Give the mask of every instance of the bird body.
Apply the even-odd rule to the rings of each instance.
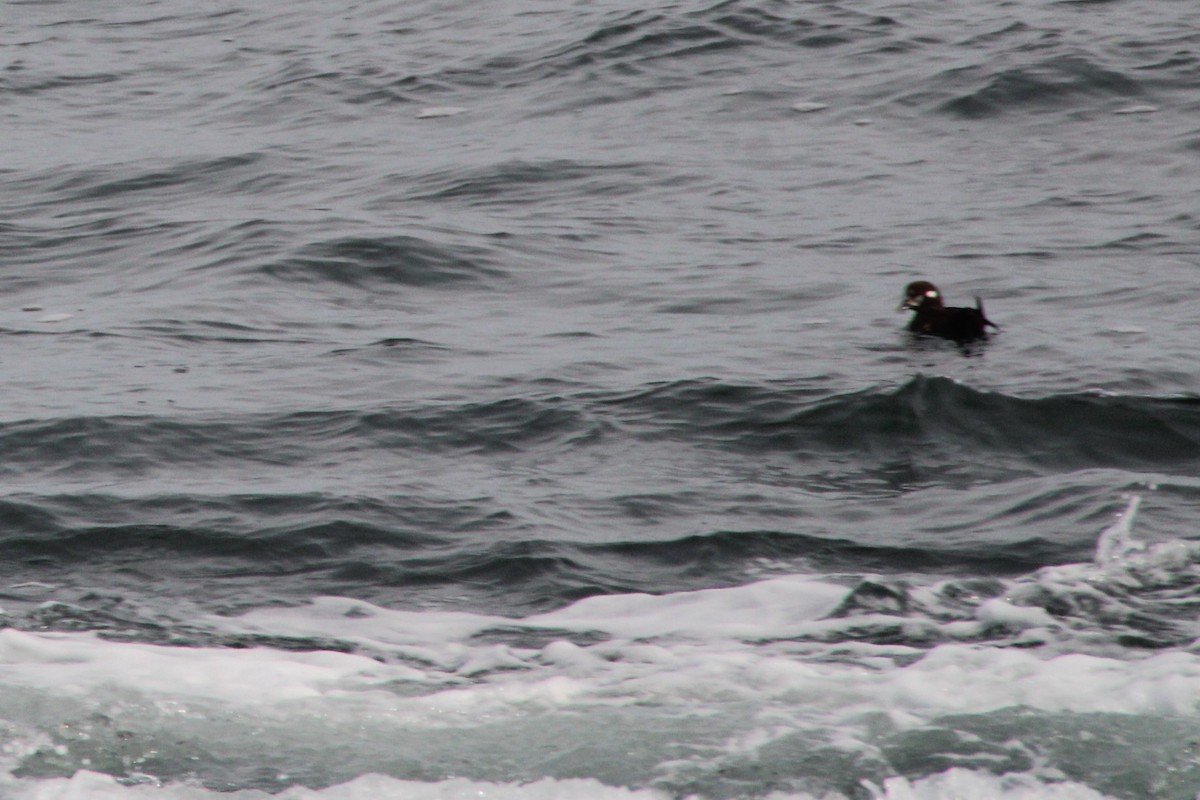
[[[936,336],[961,342],[987,338],[987,327],[999,328],[986,317],[981,300],[977,296],[975,308],[944,306],[941,291],[929,281],[914,281],[906,287],[904,300],[899,309],[915,311],[907,330],[917,334]]]

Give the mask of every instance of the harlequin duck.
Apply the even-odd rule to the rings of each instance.
[[[962,342],[987,338],[986,328],[990,326],[995,328],[999,327],[986,318],[981,301],[976,296],[976,308],[944,307],[941,293],[935,285],[927,281],[915,281],[906,287],[904,300],[898,310],[914,310],[915,314],[908,325],[908,330],[917,334],[931,335]]]

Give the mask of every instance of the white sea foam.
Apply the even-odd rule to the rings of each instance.
[[[440,106],[438,107],[428,107],[420,109],[415,116],[419,119],[428,119],[455,116],[466,113],[468,109],[464,107],[450,106]]]
[[[805,625],[830,613],[845,596],[845,588],[836,584],[801,578],[779,578],[728,589],[713,589],[656,596],[640,594],[599,596],[585,599],[561,610],[529,618],[525,624],[581,630],[593,629],[631,638],[677,635],[706,638],[774,638],[796,634]]]
[[[1126,508],[1115,523],[1101,533],[1096,547],[1095,564],[1100,567],[1108,567],[1125,560],[1131,553],[1145,549],[1145,544],[1133,537],[1132,526],[1141,502],[1141,496],[1132,496],[1129,501]]]
[[[613,637],[590,645],[555,639],[536,647],[471,640],[471,635],[512,620],[482,615],[432,615],[452,623],[455,639],[416,612],[392,611],[346,600],[327,599],[310,608],[252,614],[255,629],[331,636],[344,624],[343,638],[369,645],[386,660],[333,652],[287,652],[268,649],[183,648],[104,641],[91,634],[39,634],[0,630],[0,687],[86,699],[102,688],[153,702],[183,698],[244,707],[274,706],[281,715],[296,704],[327,703],[329,712],[369,709],[399,725],[437,728],[587,706],[655,704],[685,708],[720,698],[756,707],[775,702],[794,708],[805,724],[855,725],[860,715],[875,709],[917,723],[945,714],[978,713],[1018,706],[1050,712],[1110,711],[1131,714],[1193,714],[1200,703],[1200,656],[1178,650],[1135,660],[998,648],[980,644],[946,644],[929,649],[920,658],[895,661],[890,655],[921,653],[911,648],[798,642],[791,637],[837,597],[828,586],[814,588],[808,582],[775,580],[744,587],[655,597],[636,595],[589,599],[563,610],[529,618],[530,628],[607,632]],[[980,607],[983,619],[1037,625],[1046,623],[1046,612],[994,600]],[[714,632],[699,637],[706,620],[712,620]],[[739,616],[757,619],[737,624]]]
[[[1122,115],[1143,114],[1155,113],[1159,110],[1158,107],[1147,104],[1136,104],[1113,110],[1114,114]]]
[[[110,776],[82,770],[71,778],[41,781],[17,780],[2,786],[13,800],[145,800],[152,797],[164,800],[358,800],[564,800],[665,800],[673,795],[651,789],[634,789],[606,786],[592,779],[542,780],[526,783],[493,783],[456,779],[427,783],[395,779],[373,774],[321,790],[294,787],[276,795],[250,789],[229,793],[182,785],[122,785]],[[1022,774],[997,775],[962,769],[953,769],[915,781],[899,777],[885,780],[882,786],[863,782],[875,800],[1106,800],[1106,796],[1084,785],[1070,782],[1048,782]],[[845,795],[773,792],[765,800],[845,800]]]
[[[1104,800],[1105,796],[1088,787],[1068,782],[1047,783],[1027,775],[1009,775],[999,776],[962,769],[952,769],[943,773],[913,782],[901,777],[888,779],[881,788],[872,784],[866,784],[875,800]]]
[[[1127,497],[1125,508],[1116,515],[1115,521],[1101,532],[1097,539],[1096,552],[1093,563],[1101,566],[1111,562],[1127,561],[1133,564],[1141,561],[1143,557],[1140,553],[1148,552],[1153,549],[1146,541],[1137,538],[1134,529],[1135,523],[1143,503],[1143,496],[1139,494],[1132,494]],[[1182,476],[1172,476],[1165,480],[1154,478],[1142,482],[1138,485],[1153,492],[1164,486],[1191,489],[1199,485],[1194,479]],[[1192,539],[1182,539],[1176,541],[1185,542],[1196,541]]]
[[[100,687],[124,687],[147,696],[200,698],[238,704],[259,704],[322,696],[346,684],[361,688],[379,679],[377,662],[367,657],[324,651],[284,653],[268,649],[182,648],[106,641],[91,634],[34,634],[6,629],[0,631],[0,683],[15,687],[49,690],[58,695],[87,696]],[[400,665],[388,668],[389,679],[403,678],[408,670]]]
[[[456,779],[429,783],[400,780],[373,774],[322,790],[294,787],[277,794],[248,790],[226,793],[190,786],[123,785],[110,776],[88,771],[80,771],[71,778],[45,781],[14,781],[9,787],[13,800],[140,800],[144,798],[161,798],[165,800],[393,800],[498,800],[665,800],[670,796],[654,790],[637,790],[607,786],[590,779],[559,780],[544,779],[528,783],[490,783]]]
[[[368,775],[323,791],[291,787],[278,798],[310,799],[367,797],[658,797],[648,790],[625,790],[663,777],[719,774],[724,765],[758,762],[795,739],[871,761],[880,737],[941,725],[948,719],[1022,711],[1036,736],[1038,714],[1087,731],[1072,715],[1118,714],[1159,726],[1164,719],[1196,720],[1200,706],[1200,655],[1180,650],[1117,658],[1043,648],[1007,648],[970,640],[993,628],[1055,633],[1067,624],[1030,599],[1057,582],[1087,589],[1121,571],[1126,562],[1159,558],[1158,550],[1129,547],[1137,498],[1098,544],[1096,564],[1067,565],[1012,583],[1008,594],[979,602],[972,619],[914,621],[883,613],[842,616],[848,586],[799,576],[774,578],[742,586],[659,595],[634,594],[592,597],[555,611],[518,619],[460,612],[391,610],[348,598],[319,598],[307,606],[258,610],[239,618],[214,617],[206,621],[216,633],[331,639],[360,648],[362,654],[200,647],[185,648],[107,641],[94,634],[0,631],[0,715],[10,727],[7,772],[34,756],[70,754],[84,728],[90,747],[122,748],[125,741],[179,741],[212,754],[272,762],[282,753],[302,753],[304,763],[336,771],[350,754],[368,764],[387,763],[399,742],[408,757],[454,774],[469,765],[468,780],[422,783]],[[1087,786],[956,770],[918,780],[889,779],[873,789],[878,798],[1100,798]],[[102,775],[79,771],[71,780],[9,779],[8,796],[39,798],[110,797],[209,798],[207,790],[185,786],[123,786]],[[504,783],[512,758],[565,743],[599,754],[591,767],[599,781],[564,781],[550,771],[533,783]],[[854,625],[924,625],[948,641],[937,646],[879,645],[844,636]],[[681,752],[675,725],[687,730],[688,751]],[[914,592],[917,603],[934,603],[937,592]],[[612,761],[617,752],[638,755],[627,764]]]

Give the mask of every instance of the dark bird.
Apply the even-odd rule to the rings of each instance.
[[[987,338],[986,327],[999,328],[985,316],[981,300],[976,296],[976,307],[944,307],[941,291],[933,284],[927,281],[915,281],[906,287],[904,300],[898,310],[911,310],[915,312],[908,326],[908,330],[916,334],[931,335],[962,342]]]

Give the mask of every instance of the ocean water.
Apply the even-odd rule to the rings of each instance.
[[[1195,359],[1200,303],[1200,5],[1090,0],[542,2],[140,3],[23,0],[0,5],[0,624],[0,797],[25,800],[478,798],[915,800],[1196,798],[1200,792],[1200,382]],[[896,307],[908,281],[935,280],[954,305],[982,297],[1001,332],[972,346],[911,338]]]

